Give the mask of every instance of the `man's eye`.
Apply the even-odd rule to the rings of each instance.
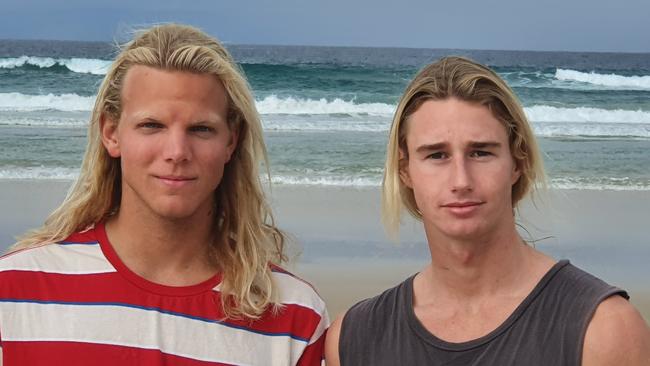
[[[194,126],[189,129],[193,132],[201,132],[199,133],[208,132],[213,132],[214,130],[214,128],[208,126],[204,126],[198,125],[200,126]]]
[[[156,129],[161,128],[164,126],[160,123],[156,122],[143,122],[138,125],[139,127],[149,129]]]
[[[484,157],[492,155],[493,154],[487,151],[475,150],[477,151],[472,151],[470,154],[471,157]]]
[[[447,154],[443,152],[435,152],[433,153],[428,155],[427,158],[436,160],[443,159],[447,157]]]

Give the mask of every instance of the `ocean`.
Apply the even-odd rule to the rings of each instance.
[[[273,182],[280,185],[377,186],[381,183],[386,143],[392,115],[399,98],[408,82],[422,66],[444,55],[467,56],[490,66],[510,84],[520,99],[540,141],[551,186],[561,188],[608,190],[650,190],[650,54],[454,50],[424,49],[228,45],[227,47],[242,67],[252,87],[263,122]],[[110,43],[93,42],[0,40],[0,179],[68,180],[77,176],[86,141],[86,129],[97,88],[116,50]]]

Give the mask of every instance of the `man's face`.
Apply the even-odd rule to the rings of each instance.
[[[508,138],[504,127],[492,114],[487,107],[450,98],[445,100],[425,101],[407,122],[407,133],[408,161],[402,163],[401,175],[403,183],[413,189],[416,202],[422,214],[427,233],[458,240],[479,240],[507,225],[513,225],[511,194],[512,186],[520,176],[509,150]]]
[[[213,207],[213,194],[222,179],[224,168],[236,146],[236,133],[230,130],[227,123],[228,100],[224,87],[215,76],[176,71],[172,72],[139,65],[131,67],[125,78],[122,93],[122,112],[119,121],[103,120],[102,125],[102,136],[104,145],[112,157],[121,158],[122,190],[121,210],[133,209],[140,214],[156,216],[169,219],[180,219],[208,215]]]

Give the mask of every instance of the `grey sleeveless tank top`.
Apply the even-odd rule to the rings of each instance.
[[[487,365],[558,366],[562,365],[581,366],[583,342],[587,326],[598,304],[608,297],[617,294],[629,299],[626,292],[610,285],[563,260],[555,264],[511,315],[497,328],[485,336],[464,343],[449,343],[438,338],[426,330],[416,317],[412,307],[413,299],[413,276],[397,286],[375,297],[362,301],[351,308],[344,317],[339,340],[339,350],[341,366],[358,365],[441,365],[448,366]]]

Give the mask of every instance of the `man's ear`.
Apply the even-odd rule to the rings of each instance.
[[[236,149],[238,142],[239,135],[239,131],[237,129],[233,128],[231,129],[230,130],[230,139],[229,143],[226,148],[227,157],[226,159],[226,163],[228,163]]]
[[[412,182],[410,177],[409,168],[409,163],[408,154],[401,149],[399,151],[399,162],[398,160],[399,168],[399,172],[400,178],[403,184],[412,189]]]
[[[520,166],[519,168],[520,163],[516,161],[514,161],[512,174],[511,177],[511,185],[513,185],[517,183],[521,176],[521,171]]]
[[[101,137],[102,143],[110,156],[114,158],[118,158],[121,156],[121,152],[119,143],[118,132],[117,134],[118,121],[116,121],[111,118],[106,116],[106,114],[102,114],[100,118],[100,127]]]

